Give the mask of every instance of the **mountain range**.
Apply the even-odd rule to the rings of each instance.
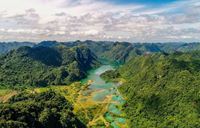
[[[116,70],[110,70],[100,75],[106,82],[116,82],[120,83],[118,90],[125,100],[125,104],[120,107],[128,120],[128,127],[133,128],[196,128],[200,127],[200,97],[199,93],[200,83],[200,43],[142,43],[112,42],[100,41],[96,42],[88,40],[88,41],[63,42],[49,41],[44,41],[38,44],[28,43],[16,43],[12,48],[10,43],[2,45],[0,59],[0,88],[5,89],[11,89],[15,92],[12,97],[8,99],[6,103],[0,103],[0,127],[36,127],[40,128],[49,127],[57,127],[61,128],[72,127],[77,127],[84,128],[91,121],[86,119],[85,113],[89,112],[91,119],[95,115],[89,111],[96,110],[98,106],[89,108],[82,111],[75,115],[73,105],[80,106],[75,103],[77,97],[82,96],[79,91],[83,89],[81,84],[70,84],[81,80],[87,76],[89,70],[94,69],[102,65],[106,62],[110,64],[114,62],[118,65]],[[31,92],[26,90],[38,87],[45,89],[50,88],[50,90],[43,93],[36,93],[33,89]],[[63,91],[58,91],[59,85],[66,85]],[[51,87],[57,88],[57,92],[52,91]],[[73,96],[65,100],[69,95]],[[19,93],[15,94],[16,89]],[[67,102],[73,99],[73,102]],[[99,126],[103,125],[100,122]],[[22,91],[18,91],[22,88]]]

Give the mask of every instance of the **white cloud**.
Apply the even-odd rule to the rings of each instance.
[[[24,41],[59,40],[57,41],[78,40],[84,40],[88,39],[97,40],[115,40],[136,42],[141,41],[198,41],[200,36],[200,2],[197,0],[185,0],[158,7],[151,8],[145,5],[132,4],[126,5],[119,5],[100,0],[5,0],[0,0],[0,40],[5,41],[15,40]]]

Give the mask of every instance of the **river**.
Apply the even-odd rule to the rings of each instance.
[[[104,104],[102,110],[102,115],[99,114],[96,118],[98,119],[98,117],[102,116],[104,121],[107,125],[106,124],[107,127],[120,128],[122,127],[125,128],[127,127],[127,121],[124,114],[121,109],[123,104],[125,103],[125,101],[118,91],[116,86],[120,86],[116,83],[110,82],[108,83],[103,80],[100,76],[100,75],[106,71],[110,70],[114,70],[114,67],[110,65],[104,65],[96,69],[90,71],[86,79],[82,80],[82,83],[87,83],[89,80],[90,84],[86,90],[82,93],[85,93],[86,96],[88,92],[89,94],[90,92],[90,100],[91,100],[100,104]],[[95,122],[91,122],[91,124],[93,123]]]

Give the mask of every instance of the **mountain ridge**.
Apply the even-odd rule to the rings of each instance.
[[[119,87],[120,92],[127,98],[127,102],[124,106],[125,111],[130,120],[130,127],[136,128],[139,127],[141,128],[152,127],[162,128],[166,126],[169,127],[199,127],[200,122],[198,116],[200,115],[199,110],[199,99],[198,94],[200,82],[199,80],[200,78],[200,50],[195,52],[185,53],[163,54],[159,54],[145,55],[133,58],[119,69],[120,77],[124,78],[126,81],[123,85]],[[184,121],[187,120],[187,122]]]
[[[58,85],[69,84],[69,83],[80,79],[86,76],[86,71],[99,64],[96,57],[88,48],[84,47],[75,47],[71,48],[63,47],[56,47],[52,48],[46,47],[35,47],[31,48],[31,47],[24,46],[10,52],[1,57],[0,64],[0,77],[1,85],[7,86],[20,85],[20,86],[24,85],[35,86]]]

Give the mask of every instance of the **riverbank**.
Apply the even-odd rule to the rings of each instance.
[[[90,127],[95,126],[99,124],[99,122],[103,122],[105,124],[101,126],[107,127],[122,128],[126,128],[127,126],[127,120],[124,113],[121,111],[122,107],[122,106],[125,102],[125,101],[118,91],[116,87],[120,85],[119,84],[112,82],[106,82],[99,76],[103,73],[109,70],[114,70],[114,67],[110,65],[104,65],[94,70],[90,71],[88,76],[86,79],[82,80],[82,84],[86,84],[89,81],[93,81],[90,85],[86,90],[82,91],[82,95],[78,98],[80,101],[84,101],[81,103],[86,107],[97,106],[98,110],[98,113],[96,113],[93,119],[88,123],[88,127]],[[96,110],[94,113],[97,112]]]

